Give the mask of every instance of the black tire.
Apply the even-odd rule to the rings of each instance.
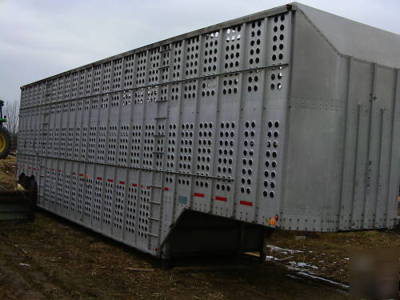
[[[11,145],[11,137],[7,129],[3,127],[0,127],[0,159],[3,159],[7,157],[10,151]]]

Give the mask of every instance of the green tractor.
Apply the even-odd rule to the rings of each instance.
[[[7,129],[3,125],[7,120],[5,116],[3,116],[2,112],[2,108],[4,105],[4,101],[0,100],[0,159],[3,159],[7,157],[10,151],[11,145],[11,137]]]

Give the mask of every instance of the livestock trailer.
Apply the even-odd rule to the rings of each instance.
[[[33,176],[38,186],[38,206],[109,237],[153,255],[166,258],[195,252],[212,251],[233,252],[260,249],[265,230],[273,228],[326,232],[386,228],[394,227],[397,219],[397,198],[399,187],[399,153],[400,121],[399,100],[400,36],[361,24],[299,4],[293,3],[191,32],[92,63],[21,87],[21,103],[18,145],[18,176]]]

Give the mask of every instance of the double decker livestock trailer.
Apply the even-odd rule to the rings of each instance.
[[[394,227],[397,217],[397,196],[399,188],[399,142],[400,36],[298,4],[293,3],[188,33],[98,61],[21,87],[21,103],[18,154],[18,176],[33,176],[38,188],[38,206],[114,239],[153,255],[165,258],[197,252],[211,251],[234,252],[260,249],[266,230],[273,228],[326,232],[386,228]]]

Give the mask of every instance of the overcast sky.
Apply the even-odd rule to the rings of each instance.
[[[112,1],[100,0],[0,0],[0,98],[11,101],[20,99],[20,86],[105,57],[113,55],[173,36],[255,12],[288,3],[290,1],[272,0],[200,0],[196,1],[184,0],[116,0]],[[364,23],[400,34],[400,22],[399,18],[400,0],[303,0],[302,3]]]

